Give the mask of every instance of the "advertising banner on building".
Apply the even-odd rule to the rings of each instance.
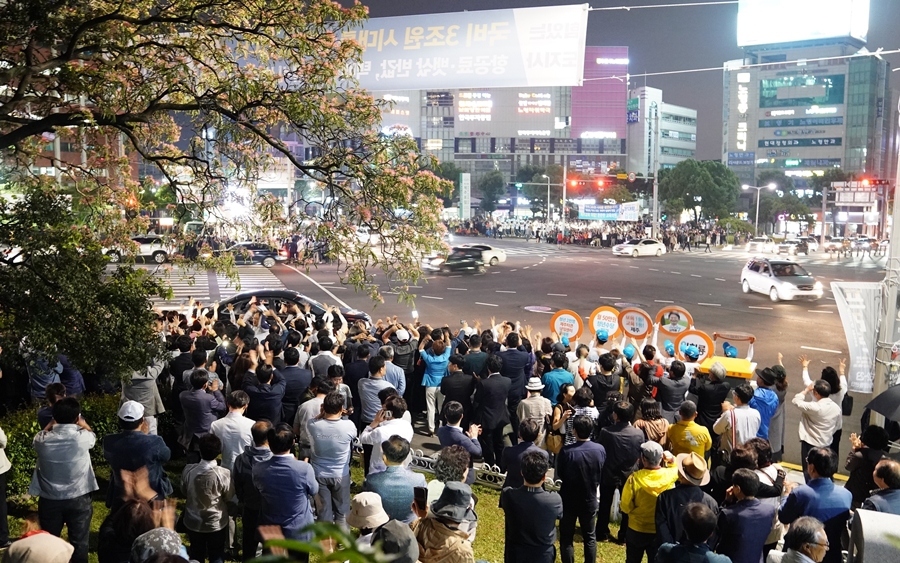
[[[608,221],[638,221],[640,212],[640,207],[638,202],[630,202],[619,204],[606,204],[592,205],[590,204],[579,207],[579,220]]]
[[[459,216],[460,220],[467,220],[471,218],[471,173],[460,173],[459,182],[460,193],[459,210]]]
[[[344,32],[340,38],[355,40],[364,50],[362,64],[353,70],[362,87],[373,91],[542,86],[579,86],[583,80],[588,4],[447,13],[369,19],[363,28]]]
[[[876,343],[881,307],[881,299],[882,291],[880,283],[862,282],[832,282],[831,286],[841,319],[848,345],[850,363],[847,375],[850,392],[872,393],[874,384]]]

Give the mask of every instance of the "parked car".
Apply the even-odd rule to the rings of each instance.
[[[635,257],[644,256],[660,256],[666,253],[665,245],[658,241],[653,239],[631,239],[622,244],[614,246],[612,250],[614,255],[629,256]]]
[[[866,236],[859,236],[853,239],[852,246],[854,250],[868,250],[872,249],[876,242],[875,240],[870,238]]]
[[[741,285],[743,293],[758,292],[768,295],[771,301],[802,299],[818,300],[822,297],[824,289],[822,283],[814,279],[803,267],[796,263],[788,260],[779,260],[757,257],[748,261],[741,272]]]
[[[274,267],[276,263],[287,260],[287,251],[283,249],[278,249],[270,245],[264,243],[252,242],[247,241],[238,243],[224,250],[214,251],[218,254],[226,253],[233,255],[235,263],[244,265],[253,264],[258,264],[270,268]]]
[[[155,264],[162,264],[168,261],[170,256],[174,255],[175,251],[173,246],[167,242],[164,238],[158,235],[143,235],[130,238],[135,245],[133,248],[122,248],[116,247],[103,249],[103,253],[108,257],[111,263],[119,263],[124,255],[133,255],[137,258],[145,259],[150,258]]]
[[[501,262],[505,262],[507,258],[506,252],[504,250],[485,244],[464,244],[456,248],[476,249],[481,251],[481,258],[484,263],[491,266],[494,266]]]
[[[746,245],[746,251],[752,253],[765,253],[772,252],[774,248],[774,241],[768,237],[753,237]]]
[[[808,255],[810,250],[808,241],[805,239],[787,239],[781,243],[776,248],[776,253],[779,254],[785,253],[791,255],[803,254]]]
[[[278,313],[282,311],[282,305],[296,304],[302,310],[308,303],[310,307],[310,313],[320,318],[326,314],[326,308],[322,303],[294,290],[284,289],[260,289],[237,294],[220,302],[218,315],[224,319],[229,318],[228,304],[233,305],[235,315],[244,315],[253,303],[260,304]],[[338,307],[342,315],[350,323],[360,320],[364,321],[371,325],[372,320],[370,315],[362,311],[346,307]]]

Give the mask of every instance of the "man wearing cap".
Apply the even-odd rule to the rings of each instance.
[[[714,440],[714,445],[718,440],[713,430],[713,426],[722,413],[722,405],[731,390],[730,384],[725,381],[727,372],[723,364],[716,362],[710,367],[708,378],[696,371],[691,376],[691,381],[688,393],[697,397],[697,423],[707,428]]]
[[[728,490],[724,505],[719,514],[717,552],[730,557],[733,563],[759,563],[762,559],[764,545],[772,526],[776,510],[773,505],[761,503],[755,496],[759,490],[760,483],[759,478],[753,470],[742,468],[736,470],[732,477],[732,485]]]
[[[421,563],[474,563],[474,553],[467,534],[459,529],[461,522],[476,521],[477,517],[470,507],[472,496],[470,487],[464,483],[452,481],[447,482],[438,500],[434,501],[428,509],[422,510],[413,502],[418,517],[420,518],[410,525],[419,545],[419,559]]]
[[[665,452],[659,443],[649,440],[641,445],[641,468],[633,473],[625,483],[621,497],[620,509],[624,514],[628,514],[628,523],[625,537],[626,549],[626,563],[640,563],[645,553],[648,561],[654,561],[658,545],[656,537],[655,515],[657,498],[662,492],[672,488],[678,477],[677,468],[664,466],[674,460],[670,453]]]
[[[660,543],[677,543],[685,540],[682,521],[686,505],[692,503],[700,503],[708,507],[714,514],[718,514],[718,506],[715,500],[700,488],[707,485],[710,479],[707,463],[703,457],[692,452],[677,455],[676,460],[678,479],[674,488],[662,492],[658,497],[655,512],[656,532]]]
[[[598,329],[595,334],[595,345],[591,349],[588,357],[588,361],[597,362],[601,355],[610,352],[605,347],[609,337],[607,329]]]
[[[697,409],[695,402],[687,400],[683,402],[678,410],[679,420],[669,427],[667,434],[673,455],[687,454],[693,452],[704,458],[712,446],[712,440],[708,429],[696,423]]]
[[[556,522],[563,517],[563,502],[558,493],[545,491],[542,486],[549,468],[546,453],[532,450],[524,455],[519,466],[521,470],[520,480],[523,484],[515,488],[504,486],[500,499],[500,507],[504,511],[505,521],[504,563],[517,563],[525,561],[537,563],[553,563],[556,558],[555,540],[556,536]]]
[[[552,369],[544,373],[542,378],[543,386],[542,396],[549,400],[552,409],[556,404],[561,387],[565,384],[574,384],[574,376],[563,367],[566,365],[566,357],[564,352],[554,351],[551,356],[550,361]],[[528,384],[532,384],[531,379]]]
[[[411,335],[419,333],[411,332],[398,323],[384,332],[382,336],[382,340],[393,348],[394,354],[393,363],[397,366],[403,369],[406,379],[406,388],[411,390],[415,387],[410,380],[413,376],[415,368],[415,356],[418,349],[418,340]]]
[[[546,387],[541,382],[540,378],[534,377],[528,379],[526,389],[528,395],[524,400],[520,402],[517,408],[517,415],[520,422],[527,420],[534,420],[539,423],[540,431],[536,444],[540,447],[543,447],[544,437],[544,421],[550,416],[552,416],[553,408],[551,401],[542,395],[542,391]]]
[[[756,370],[756,387],[753,397],[749,403],[750,407],[758,411],[760,415],[760,426],[756,436],[760,438],[768,439],[769,433],[769,424],[779,405],[779,400],[777,394],[770,388],[775,384],[776,378],[776,373],[770,368],[766,368],[761,370]]]
[[[381,497],[377,493],[364,491],[357,494],[350,502],[350,508],[346,520],[346,524],[360,531],[356,544],[360,548],[372,546],[374,531],[389,522],[390,518],[383,508]]]
[[[147,468],[149,485],[157,494],[156,499],[161,500],[172,494],[173,489],[164,469],[164,464],[169,461],[171,454],[162,437],[148,434],[143,405],[135,401],[126,401],[120,407],[118,413],[118,425],[121,432],[106,436],[103,440],[103,449],[104,457],[110,466],[111,485],[108,489],[106,504],[110,508],[112,513],[124,503],[124,486],[122,480],[122,470],[133,472],[143,467]]]

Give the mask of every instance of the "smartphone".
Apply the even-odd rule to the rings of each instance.
[[[424,511],[427,507],[427,487],[414,487],[414,500],[418,509]]]
[[[412,318],[414,319],[418,319],[418,315],[419,317],[417,310],[413,310],[412,313]]]

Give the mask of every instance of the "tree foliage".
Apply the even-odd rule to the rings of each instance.
[[[0,95],[0,145],[8,149],[7,164],[15,175],[26,176],[34,163],[58,167],[57,183],[42,179],[46,188],[74,190],[93,230],[123,237],[140,230],[140,225],[123,223],[122,211],[136,208],[139,185],[130,170],[139,163],[172,190],[179,205],[196,210],[198,219],[216,218],[217,224],[237,226],[259,222],[256,188],[260,177],[287,163],[299,177],[317,181],[327,202],[319,220],[300,223],[285,212],[267,217],[265,230],[274,237],[300,231],[326,243],[344,282],[380,298],[371,273],[379,269],[400,289],[419,276],[418,258],[423,251],[437,250],[440,203],[436,196],[450,188],[426,169],[435,165],[421,157],[413,138],[381,135],[381,111],[388,106],[358,87],[350,71],[361,62],[361,46],[353,40],[339,40],[340,32],[360,26],[368,12],[360,3],[346,8],[329,0],[265,0],[137,0],[37,1],[4,3],[0,8],[0,83],[7,87]],[[66,140],[75,154],[85,151],[85,161],[56,161],[44,148],[54,135]],[[381,251],[359,244],[353,230],[361,224],[380,236]],[[298,140],[315,151],[309,161],[296,149]]]
[[[440,163],[436,166],[434,172],[436,176],[446,181],[441,196],[446,206],[451,205],[453,201],[459,199],[459,186],[460,174],[465,171],[453,162],[448,161]]]
[[[23,338],[27,348],[51,354],[57,351],[64,352],[75,366],[121,377],[146,364],[160,350],[151,325],[150,296],[168,296],[168,288],[146,271],[124,267],[107,274],[105,266],[107,261],[95,236],[88,228],[76,226],[68,201],[51,191],[32,185],[23,187],[22,196],[13,200],[0,200],[0,240],[6,244],[0,262],[0,329],[5,349],[15,351]]]
[[[669,213],[676,215],[687,209],[692,211],[695,220],[699,219],[697,207],[706,218],[713,218],[726,215],[733,210],[740,187],[734,174],[718,161],[698,161],[690,159],[681,162],[660,176],[659,191],[663,209]]]
[[[498,170],[492,170],[483,176],[479,182],[478,186],[482,196],[481,203],[481,207],[484,211],[493,212],[496,208],[501,195],[504,193],[506,185],[505,179],[503,173]]]

